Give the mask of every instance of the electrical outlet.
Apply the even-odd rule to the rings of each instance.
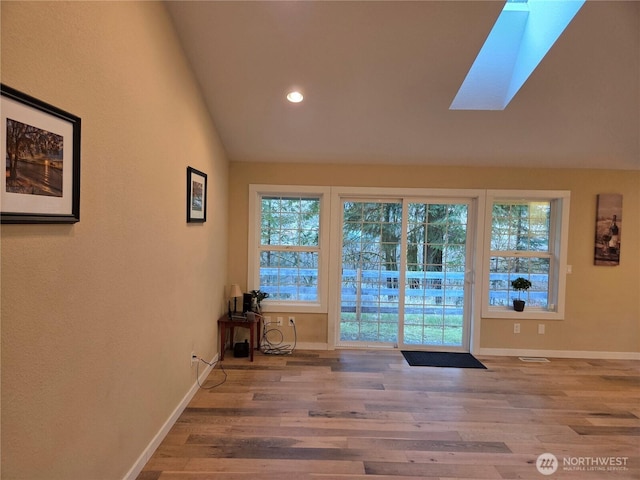
[[[513,328],[513,333],[515,334],[519,334],[520,332],[520,324],[518,323],[514,323]]]
[[[190,361],[190,363],[192,366],[198,362],[198,358],[195,352],[191,352]]]
[[[276,325],[278,326],[282,326],[283,324],[283,317],[279,316],[278,316],[276,320]]]
[[[545,324],[538,324],[538,334],[545,334]]]
[[[289,326],[295,326],[295,317],[293,316],[289,316],[288,318],[288,322]]]

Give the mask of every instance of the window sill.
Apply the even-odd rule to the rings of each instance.
[[[303,303],[269,302],[269,304],[262,304],[261,309],[262,313],[286,312],[289,313],[327,313],[327,307],[319,303]]]

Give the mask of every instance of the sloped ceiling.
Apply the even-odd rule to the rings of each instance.
[[[504,111],[454,111],[448,109],[502,7],[503,1],[334,1],[264,2],[182,1],[166,3],[186,54],[201,85],[203,95],[231,161],[399,164],[640,169],[640,1],[588,1]],[[306,94],[303,104],[287,103],[286,92],[296,85]]]

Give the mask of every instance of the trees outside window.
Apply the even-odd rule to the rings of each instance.
[[[403,200],[401,193],[395,200],[369,201],[355,188],[353,199],[331,206],[329,202],[333,192],[330,187],[250,185],[248,287],[270,293],[263,306],[266,311],[309,312],[328,312],[329,271],[329,243],[341,249],[333,253],[340,256],[339,268],[379,272],[379,286],[388,296],[398,289],[401,261],[406,262],[405,296],[410,295],[410,290],[430,289],[429,303],[438,305],[437,291],[445,287],[439,284],[446,276],[450,293],[464,288],[465,268],[471,268],[465,247],[466,226],[470,221],[466,207],[445,202],[426,202]],[[477,229],[484,238],[484,248],[474,253],[482,256],[484,266],[469,283],[481,294],[482,316],[488,318],[513,318],[512,301],[517,294],[510,286],[515,277],[525,277],[533,283],[526,295],[527,309],[518,318],[563,319],[570,191],[531,191],[487,190],[483,195],[485,217]],[[341,218],[331,240],[329,236],[329,211]],[[446,306],[454,299],[449,295]],[[407,249],[401,252],[403,241]]]
[[[259,250],[260,266],[259,288],[269,293],[271,300],[314,302],[318,301],[318,269],[320,218],[320,197],[284,196],[265,196],[261,198],[261,225]]]
[[[532,287],[524,293],[528,314],[533,318],[562,318],[564,310],[564,293],[566,266],[566,247],[568,231],[569,192],[527,191],[490,191],[487,197],[487,218],[485,222],[487,253],[487,272],[485,278],[485,296],[483,304],[483,316],[500,318],[505,315],[513,315],[511,307],[513,299],[518,297],[518,292],[513,291],[511,283],[516,277],[523,277],[532,282]]]
[[[325,252],[328,244],[328,188],[273,186],[251,185],[249,237],[249,289],[258,289],[270,295],[262,304],[263,310],[326,312],[327,304],[326,288],[328,263]]]
[[[511,304],[514,294],[511,288],[511,281],[518,277],[524,277],[531,281],[533,285],[524,298],[528,305],[546,309],[549,304],[549,276],[552,253],[550,249],[550,223],[551,201],[498,201],[493,204],[491,231],[491,255],[489,263],[490,277],[490,304],[494,306],[506,306]]]

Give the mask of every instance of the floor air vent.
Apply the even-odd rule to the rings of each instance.
[[[551,362],[546,358],[540,357],[518,357],[521,361],[525,362],[538,363],[547,363]]]

